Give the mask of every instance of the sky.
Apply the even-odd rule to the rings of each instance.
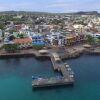
[[[56,13],[54,12],[59,13],[70,12],[85,11],[96,11],[100,12],[100,0],[0,0],[0,11],[31,11],[46,12],[51,12]]]

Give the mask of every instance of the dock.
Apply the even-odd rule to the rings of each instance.
[[[21,50],[20,52],[16,53],[7,53],[3,52],[5,53],[0,53],[0,57],[2,58],[13,57],[23,57],[21,56],[25,57],[30,56],[34,56],[38,58],[45,57],[49,57],[52,63],[53,69],[53,70],[58,72],[61,73],[61,76],[57,76],[49,78],[42,78],[37,76],[35,76],[39,78],[32,79],[32,86],[33,88],[44,87],[56,86],[61,85],[72,85],[74,82],[74,75],[72,70],[69,65],[63,63],[62,58],[63,57],[56,52],[50,52],[46,54],[41,54],[37,51],[31,50],[26,51],[28,50]]]
[[[73,72],[70,67],[69,65],[63,63],[60,57],[57,53],[52,53],[51,56],[50,56],[53,67],[53,70],[56,71],[57,71],[63,75],[61,77],[57,77],[56,75],[56,77],[46,78],[41,78],[33,79],[32,83],[32,87],[34,88],[41,87],[48,87],[52,86],[65,85],[72,85],[74,82],[74,76]]]
[[[32,86],[35,87],[45,87],[52,86],[65,85],[69,85],[73,84],[73,80],[72,79],[62,78],[60,80],[53,77],[54,78],[47,79],[43,79],[43,78],[36,80],[32,81]]]

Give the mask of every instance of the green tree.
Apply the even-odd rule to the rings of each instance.
[[[41,50],[44,46],[45,45],[41,45],[37,44],[39,45],[33,45],[33,48],[37,50]]]
[[[3,32],[2,30],[2,36],[4,39],[5,34],[4,30]]]
[[[55,20],[51,21],[51,24],[55,24],[56,25],[60,24],[64,24],[63,20],[53,19]]]
[[[98,38],[98,44],[100,44],[100,35]]]
[[[17,51],[19,47],[17,44],[5,44],[3,47],[3,48],[6,52],[13,53]]]
[[[9,38],[10,41],[14,40],[15,38],[14,34],[13,36],[12,34]]]
[[[23,34],[18,34],[17,37],[21,38],[25,38],[25,35]]]
[[[4,30],[5,26],[5,24],[1,23],[0,24],[0,29],[3,30]]]
[[[95,38],[93,36],[89,35],[87,35],[87,42],[90,44],[95,44]]]

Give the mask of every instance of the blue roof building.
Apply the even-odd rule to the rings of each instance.
[[[32,40],[33,45],[45,45],[44,37],[42,36],[34,36],[33,35]]]

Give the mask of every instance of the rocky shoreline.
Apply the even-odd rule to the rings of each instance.
[[[73,48],[68,48],[70,49],[63,51],[65,52],[57,52],[62,60],[75,58],[79,57],[83,54],[96,55],[100,55],[100,47],[94,48],[95,49],[87,48],[89,49],[85,48],[81,48],[77,47],[79,48],[75,47]],[[4,58],[19,57],[30,57],[35,56],[37,58],[41,58],[42,56],[42,58],[46,57],[50,57],[51,53],[50,50],[48,54],[41,54],[37,51],[32,49],[28,50],[21,50],[21,51],[16,53],[12,53],[0,52],[0,58]],[[54,52],[56,52],[55,50]]]

